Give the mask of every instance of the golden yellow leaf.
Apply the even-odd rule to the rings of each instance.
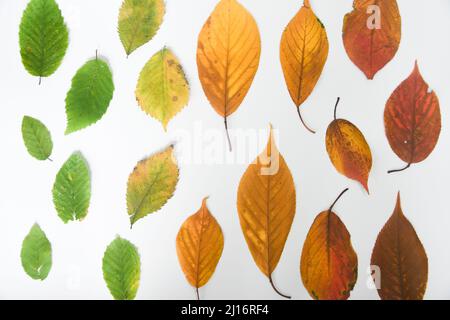
[[[319,79],[327,59],[329,47],[326,31],[324,26],[314,13],[311,8],[309,0],[305,0],[303,6],[289,23],[283,33],[280,48],[280,57],[286,83],[291,97],[296,106],[300,119],[305,127],[311,132],[314,133],[304,122],[300,111],[300,107],[313,91]]]
[[[284,159],[277,149],[271,128],[269,140],[265,151],[248,168],[241,179],[238,191],[237,205],[241,227],[248,246],[255,262],[261,271],[267,276],[275,291],[285,297],[290,298],[281,294],[275,287],[272,280],[272,275],[281,257],[294,217],[296,209],[296,195],[294,183],[291,173]]]
[[[251,86],[259,65],[261,46],[260,35],[256,22],[250,13],[240,4],[235,0],[221,0],[203,27],[198,38],[197,61],[199,76],[205,93],[209,101],[218,114],[224,117],[225,127],[227,131],[227,117],[234,113],[241,104]]]
[[[219,224],[211,214],[206,205],[206,198],[205,198],[200,209],[195,214],[191,216],[184,222],[179,231],[177,236],[176,243],[177,253],[180,265],[189,283],[196,288],[197,298],[199,298],[198,289],[206,284],[213,274],[220,259],[223,250],[224,242],[222,231]]]

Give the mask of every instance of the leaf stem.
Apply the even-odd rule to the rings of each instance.
[[[42,80],[42,76],[39,76],[39,80],[38,85],[41,85]]]
[[[228,126],[227,118],[225,115],[224,119],[224,123],[227,137],[229,148],[230,153],[232,150],[231,140],[229,135]]]
[[[300,109],[298,106],[297,111],[297,112],[299,116],[300,120],[305,128],[310,132],[314,134],[316,133],[315,131],[308,127],[304,121],[300,111]]]
[[[200,301],[199,290],[198,286],[197,288],[196,286],[196,296],[198,301]]]
[[[343,190],[333,203],[330,207],[329,210],[329,212],[332,212],[333,209],[336,204],[339,200],[349,189],[350,188],[345,188],[347,189]]]
[[[282,297],[289,299],[291,299],[291,296],[286,296],[288,295],[283,294],[275,287],[272,277],[272,275],[270,275],[269,278],[270,283],[275,292]]]
[[[47,159],[48,161],[53,162],[53,161],[49,156]]]
[[[388,171],[388,174],[390,174],[404,171],[409,168],[411,167],[411,163],[408,163],[405,167],[401,169],[397,169]]]
[[[339,104],[340,100],[340,97],[338,97],[334,108],[334,120],[338,119],[337,118],[337,108]]]

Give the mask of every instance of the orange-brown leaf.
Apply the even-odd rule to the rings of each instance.
[[[343,37],[344,45],[348,55],[355,65],[362,70],[368,79],[373,79],[376,73],[392,60],[398,50],[401,38],[401,18],[396,0],[355,0],[353,4],[353,11],[347,14],[344,19],[343,30]],[[374,19],[377,19],[380,24],[377,26]]]
[[[401,208],[400,199],[400,195],[398,195],[396,207],[392,215],[379,234],[374,248],[372,254],[371,261],[372,269],[376,272],[373,274],[374,280],[379,279],[379,283],[378,294],[382,300],[422,300],[426,289],[428,274],[428,260],[425,250],[412,225],[404,215]],[[376,271],[379,270],[379,275]]]

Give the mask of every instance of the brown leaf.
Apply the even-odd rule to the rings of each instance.
[[[384,118],[386,134],[392,149],[407,165],[404,169],[390,171],[389,173],[401,171],[409,168],[411,164],[420,162],[426,159],[434,149],[439,139],[441,128],[441,117],[438,97],[435,92],[430,90],[427,83],[423,79],[416,62],[415,67],[411,75],[397,87],[387,102],[384,114]]]
[[[376,277],[379,277],[379,283],[378,294],[382,300],[422,300],[426,289],[428,274],[428,260],[425,250],[412,225],[404,215],[401,208],[400,199],[400,194],[398,194],[396,207],[392,215],[378,235],[375,246],[372,253],[371,264],[373,270],[380,270],[378,275],[376,271],[373,275],[376,284]]]

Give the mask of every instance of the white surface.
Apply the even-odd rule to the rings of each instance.
[[[57,72],[38,86],[38,79],[30,76],[21,65],[18,42],[18,25],[27,0],[0,0],[1,57],[0,62],[0,147],[2,151],[0,174],[0,298],[111,299],[102,277],[101,263],[104,250],[118,233],[138,246],[141,257],[142,273],[137,299],[194,299],[195,295],[180,269],[175,250],[175,237],[182,222],[199,208],[202,198],[209,194],[209,208],[222,226],[225,237],[225,246],[222,258],[211,281],[199,291],[204,299],[278,299],[268,281],[254,264],[240,228],[236,207],[237,188],[248,161],[259,153],[252,149],[247,160],[224,163],[182,163],[180,180],[175,195],[161,211],[140,221],[130,231],[125,200],[127,178],[137,161],[175,141],[180,157],[193,150],[188,139],[176,139],[184,129],[197,144],[197,156],[211,146],[211,138],[195,134],[196,130],[219,135],[220,151],[227,149],[223,132],[223,121],[208,104],[199,82],[195,58],[198,33],[217,2],[210,0],[167,0],[167,12],[162,27],[153,40],[126,58],[116,31],[120,0],[57,0],[70,30],[70,44],[63,62]],[[444,0],[398,0],[402,17],[402,40],[397,56],[369,82],[347,57],[341,40],[342,19],[351,9],[351,1],[311,0],[313,8],[326,27],[330,43],[329,57],[319,84],[303,106],[304,119],[319,132],[312,136],[301,125],[284,83],[278,53],[282,30],[299,8],[300,0],[241,0],[258,22],[262,39],[262,53],[260,67],[251,90],[240,108],[229,120],[231,128],[261,132],[261,144],[265,143],[269,121],[279,130],[281,150],[292,172],[297,188],[297,212],[282,258],[274,274],[275,281],[280,290],[298,299],[310,299],[299,276],[300,253],[308,230],[316,215],[327,207],[346,186],[352,189],[335,207],[352,236],[352,242],[359,259],[359,277],[351,299],[379,299],[376,291],[369,289],[367,270],[376,236],[393,211],[397,191],[401,190],[404,212],[413,224],[427,252],[429,261],[428,299],[450,299],[450,222],[448,181],[450,176],[449,90],[449,59],[450,1]],[[439,96],[443,119],[443,128],[437,148],[426,161],[400,174],[388,176],[385,171],[404,165],[390,149],[385,135],[382,116],[386,100],[399,83],[410,74],[417,58],[424,77]],[[190,104],[170,123],[167,134],[157,121],[144,114],[135,102],[134,91],[139,72],[150,57],[165,45],[169,46],[179,58],[188,76],[192,88]],[[116,90],[107,114],[95,126],[65,137],[65,96],[75,71],[97,50],[109,60],[113,71]],[[372,149],[374,161],[370,182],[371,195],[367,196],[359,185],[338,174],[332,166],[325,151],[324,138],[326,128],[332,117],[336,96],[342,97],[338,115],[355,123],[364,133]],[[92,171],[92,197],[89,213],[84,222],[64,225],[53,208],[51,190],[55,176],[61,165],[74,150],[81,150],[88,160]],[[22,269],[19,256],[22,240],[36,220],[45,231],[53,246],[53,267],[45,282],[31,280]],[[39,162],[27,155],[19,129],[23,115],[31,115],[43,121],[52,132],[54,143],[53,162]]]

